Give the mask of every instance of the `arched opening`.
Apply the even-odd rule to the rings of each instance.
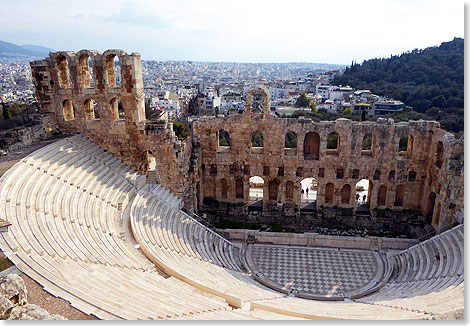
[[[147,183],[153,184],[157,184],[158,183],[157,172],[156,159],[151,150],[147,150],[147,161],[148,165],[147,178]]]
[[[106,77],[106,81],[109,88],[112,88],[121,87],[121,67],[119,57],[113,54],[109,54],[106,58],[105,65]]]
[[[314,132],[310,132],[305,135],[304,142],[304,160],[319,160],[319,159],[320,137],[318,133]]]
[[[286,184],[286,200],[293,200],[294,186],[293,182],[292,181],[288,181]]]
[[[112,119],[114,121],[119,120],[123,120],[125,119],[125,115],[123,107],[121,100],[117,98],[113,98],[110,102],[110,107]]]
[[[99,120],[100,118],[100,116],[98,108],[98,104],[92,99],[89,99],[84,102],[84,110],[85,118],[87,121],[94,120]]]
[[[290,148],[294,149],[297,148],[297,134],[294,132],[290,131],[286,133],[285,138],[285,148]]]
[[[83,88],[93,88],[94,84],[93,79],[92,62],[90,57],[86,54],[84,54],[80,56],[79,61],[79,71],[80,87]]]
[[[341,192],[341,203],[345,204],[349,204],[351,195],[351,186],[348,184],[346,184],[342,187]]]
[[[266,115],[270,114],[271,110],[270,105],[270,97],[269,90],[264,87],[256,87],[258,88],[249,90],[246,94],[246,99],[245,110],[254,114],[258,113],[263,113]]]
[[[271,180],[268,185],[268,196],[269,200],[276,201],[277,201],[278,197],[278,195],[279,181],[275,179],[276,180]]]
[[[334,190],[334,185],[331,183],[327,183],[325,186],[325,203],[331,203],[333,202]]]
[[[386,202],[387,189],[385,185],[381,185],[378,190],[378,194],[377,203],[378,206],[384,206]]]
[[[437,142],[436,155],[436,161],[435,165],[439,168],[441,168],[442,164],[443,156],[443,143],[440,141]]]
[[[389,173],[388,180],[390,181],[394,181],[395,179],[395,170],[391,170]]]
[[[254,176],[249,178],[249,199],[251,202],[255,202],[263,199],[263,195],[264,181],[262,177],[256,176]]]
[[[226,147],[230,146],[230,141],[229,134],[226,130],[221,129],[218,133],[218,145],[221,147]]]
[[[406,152],[408,148],[408,140],[409,136],[408,135],[404,135],[400,137],[399,142],[399,152]]]
[[[236,181],[235,186],[235,191],[236,199],[243,199],[244,197],[244,189],[243,180],[240,178],[239,177]]]
[[[264,143],[263,142],[263,135],[258,129],[251,134],[251,146],[257,148],[263,147]]]
[[[434,211],[435,202],[436,196],[434,192],[431,192],[428,197],[428,201],[427,206],[425,218],[425,223],[430,224],[431,224]]]
[[[228,181],[224,178],[220,180],[221,198],[226,199],[227,197],[228,187],[227,182]]]
[[[155,171],[156,169],[156,161],[155,156],[154,156],[152,151],[150,150],[148,150],[147,153],[148,162],[149,170],[151,171]]]
[[[370,180],[366,179],[360,179],[356,184],[355,189],[356,193],[355,198],[357,207],[358,206],[369,206],[371,190],[372,190],[372,184]]]
[[[317,197],[318,187],[318,180],[312,177],[307,177],[309,178],[304,178],[301,182],[301,203],[308,203],[316,201]]]
[[[377,169],[376,169],[374,173],[373,180],[379,180],[381,175],[381,171]]]
[[[368,133],[363,137],[362,146],[362,154],[368,155],[372,154],[373,142],[373,137],[372,133]]]
[[[72,101],[68,100],[64,100],[62,103],[63,115],[64,121],[74,120],[75,118],[75,112]]]
[[[58,76],[59,86],[61,88],[70,88],[72,87],[71,83],[71,79],[69,65],[67,58],[63,56],[62,56],[58,58],[57,63]]]
[[[332,132],[328,134],[327,139],[327,154],[337,154],[339,151],[340,138],[339,134],[335,132]]]
[[[398,185],[400,186],[397,186],[395,194],[395,199],[394,206],[403,206],[404,198],[404,186],[402,185]]]

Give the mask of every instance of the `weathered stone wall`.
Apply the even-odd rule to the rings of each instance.
[[[81,133],[93,139],[97,144],[111,152],[125,163],[139,171],[144,172],[146,164],[144,128],[145,124],[144,89],[142,79],[140,54],[136,53],[129,55],[121,50],[109,50],[101,54],[96,51],[83,50],[76,53],[72,52],[64,52],[50,53],[48,59],[31,62],[33,80],[36,87],[36,94],[42,111],[51,113],[56,124],[62,131],[67,132]],[[119,79],[114,68],[115,57],[119,59],[121,84],[116,83]],[[123,117],[116,114],[118,101],[122,102],[123,112]],[[92,100],[97,103],[96,112],[100,114],[91,114],[90,110],[94,109]],[[91,59],[92,75],[87,61]],[[89,84],[92,77],[93,85]]]
[[[173,124],[169,123],[165,120],[160,120],[153,123],[148,122],[146,126],[146,142],[147,146],[157,163],[156,171],[157,177],[157,183],[163,184],[174,193],[183,198],[183,202],[185,207],[191,210],[195,207],[195,201],[196,195],[194,186],[197,182],[198,178],[197,169],[196,170],[192,152],[192,137],[188,137],[183,141],[178,139],[173,130]]]
[[[355,185],[361,179],[369,179],[372,185],[368,201],[371,209],[377,208],[408,209],[421,211],[433,225],[437,229],[450,223],[454,210],[463,207],[463,140],[456,140],[453,135],[442,130],[437,122],[417,121],[406,123],[395,123],[391,120],[381,119],[376,122],[353,122],[348,119],[316,123],[308,119],[289,119],[277,118],[270,114],[255,114],[247,113],[224,117],[205,117],[193,123],[194,134],[200,137],[201,191],[200,201],[207,196],[221,201],[249,203],[249,177],[260,176],[264,179],[263,197],[264,209],[275,203],[293,203],[299,206],[301,197],[301,180],[307,177],[314,177],[318,180],[317,207],[355,207]],[[318,159],[312,159],[304,151],[304,140],[310,131],[319,134]],[[297,148],[284,148],[285,136],[289,130],[297,134]],[[263,134],[264,147],[251,147],[251,133],[257,130]],[[339,136],[338,150],[327,149],[327,135],[335,131]],[[219,146],[218,136],[220,129],[229,132],[230,146]],[[442,166],[436,167],[436,148],[438,140],[443,143]],[[363,137],[369,133],[373,135],[371,150],[362,151]],[[328,184],[332,184],[334,188],[332,202],[325,202],[325,190]],[[409,135],[407,151],[399,152],[400,137]],[[236,181],[243,181],[243,198],[236,198]],[[403,186],[403,203],[395,203],[398,186]],[[433,212],[428,212],[430,193],[436,194]],[[385,186],[383,204],[378,205],[378,194],[380,186]],[[286,189],[289,182],[293,185],[293,199],[286,198]],[[351,190],[344,203],[342,189],[348,184]],[[222,191],[222,184],[226,184],[226,197]]]
[[[264,232],[254,230],[226,229],[228,230],[218,230],[219,233],[231,240],[236,240],[246,242],[250,240],[254,243],[300,246],[315,247],[327,247],[338,248],[359,249],[370,250],[385,249],[404,250],[418,243],[418,240],[412,239],[397,239],[378,237],[354,237],[340,236],[322,235],[314,233],[300,233],[294,234],[290,233]]]
[[[402,123],[381,119],[377,122],[353,122],[347,119],[316,123],[306,119],[277,119],[271,114],[269,91],[261,86],[247,92],[247,103],[244,114],[222,117],[201,118],[193,123],[193,136],[181,141],[177,139],[171,125],[164,121],[149,121],[145,119],[144,96],[140,55],[136,53],[128,54],[121,50],[108,50],[101,54],[97,51],[84,50],[77,52],[51,52],[48,59],[31,62],[32,73],[41,112],[51,116],[50,130],[57,128],[65,132],[82,133],[132,167],[143,173],[147,173],[150,155],[155,156],[157,181],[183,197],[186,208],[202,208],[203,198],[210,197],[225,202],[247,204],[249,200],[249,177],[258,175],[264,179],[263,200],[263,214],[273,216],[295,216],[300,203],[301,190],[300,181],[309,176],[318,180],[317,206],[348,208],[355,207],[355,184],[362,179],[370,179],[370,193],[368,200],[370,208],[386,208],[419,210],[435,228],[440,229],[452,221],[453,212],[463,207],[463,138],[458,140],[440,128],[438,123],[422,121]],[[261,93],[264,112],[259,115],[251,111],[251,97]],[[290,131],[297,135],[297,148],[284,148],[285,134]],[[251,147],[251,136],[256,130],[263,134],[263,147]],[[338,148],[327,149],[327,135],[333,132],[339,135]],[[229,132],[229,146],[219,146],[218,136],[221,129]],[[362,150],[363,137],[369,133],[373,135],[371,150]],[[409,135],[407,152],[399,152],[399,139]],[[120,84],[114,64],[115,57],[120,61]],[[120,100],[123,110],[118,112]]]
[[[147,121],[145,117],[144,92],[140,53],[127,54],[124,50],[108,50],[101,54],[93,50],[82,50],[78,52],[64,52],[50,53],[48,59],[31,62],[32,74],[41,111],[45,115],[50,117],[51,122],[47,124],[47,130],[56,128],[64,132],[81,133],[93,140],[96,144],[112,153],[122,161],[143,174],[147,173],[151,156],[155,156],[157,167],[157,181],[175,193],[183,197],[186,208],[192,210],[196,202],[195,185],[197,181],[197,172],[191,164],[192,146],[192,138],[182,141],[178,140],[170,124],[165,121]],[[114,62],[117,57],[119,61],[120,76]]]

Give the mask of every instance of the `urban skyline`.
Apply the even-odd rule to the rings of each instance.
[[[126,1],[73,1],[66,4],[53,0],[37,3],[29,0],[15,1],[2,1],[2,13],[10,13],[0,19],[3,40],[17,44],[35,44],[59,50],[77,51],[83,48],[92,48],[101,51],[107,48],[120,48],[141,53],[144,60],[180,61],[247,62],[311,62],[337,64],[348,64],[376,57],[387,57],[418,48],[436,46],[455,37],[463,37],[464,29],[463,9],[461,2],[391,0],[378,2],[365,0],[352,3],[340,1],[320,2],[295,1],[282,5],[265,2],[242,2],[220,4],[210,1],[194,3],[186,1],[160,1],[156,3],[144,0],[130,2]]]

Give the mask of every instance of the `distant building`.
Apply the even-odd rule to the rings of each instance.
[[[322,102],[317,105],[317,110],[320,109],[324,109],[328,111],[329,112],[333,112],[333,113],[337,111],[336,108],[336,104],[335,102],[330,100],[325,100],[327,101]]]
[[[331,90],[332,86],[330,85],[326,85],[318,84],[316,87],[316,95],[320,96],[322,99],[322,101],[325,101],[329,99],[330,88]]]
[[[355,112],[360,112],[364,111],[368,114],[371,115],[372,113],[372,105],[368,103],[354,103],[352,106],[352,111]]]
[[[380,116],[390,114],[394,114],[401,111],[405,108],[405,104],[400,101],[396,101],[395,100],[391,101],[379,101],[374,103],[372,107],[372,114],[376,116]]]
[[[330,88],[329,93],[329,99],[334,101],[335,100],[349,100],[349,96],[353,94],[353,90],[350,86],[344,87],[340,87],[334,86]]]

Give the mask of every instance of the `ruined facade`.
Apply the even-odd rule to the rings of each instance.
[[[171,123],[164,121],[147,121],[145,117],[144,98],[140,55],[136,53],[128,54],[121,50],[109,50],[101,54],[96,51],[83,50],[78,52],[63,52],[51,53],[48,59],[31,62],[34,84],[42,112],[55,122],[57,128],[63,132],[82,133],[141,173],[147,173],[151,156],[156,158],[156,181],[183,197],[186,207],[190,209],[201,207],[205,198],[213,198],[219,201],[244,205],[249,203],[249,178],[258,175],[264,180],[263,193],[263,210],[294,213],[299,208],[301,195],[300,181],[310,176],[318,180],[317,207],[355,208],[356,183],[363,178],[370,181],[368,201],[370,209],[416,210],[421,211],[427,223],[431,223],[438,230],[451,222],[453,212],[463,208],[463,139],[455,139],[453,135],[441,129],[437,122],[417,121],[402,123],[381,119],[377,122],[353,122],[347,119],[316,123],[308,119],[292,119],[278,118],[271,114],[269,91],[261,86],[248,92],[245,113],[221,117],[201,118],[193,122],[193,136],[181,142],[174,134]],[[262,95],[264,112],[256,113],[251,111],[251,100],[254,94]],[[400,139],[407,138],[400,151]],[[364,138],[370,139],[370,143],[364,148]]]
[[[249,106],[251,93],[248,92],[246,113],[222,118],[218,117],[203,118],[193,123],[193,129],[200,142],[201,194],[199,201],[208,196],[224,202],[249,203],[249,177],[258,176],[264,180],[263,191],[263,209],[272,211],[274,206],[280,210],[289,203],[298,208],[301,203],[301,180],[308,177],[314,178],[318,181],[317,207],[330,207],[355,208],[356,183],[363,178],[369,180],[369,195],[367,199],[370,209],[416,210],[421,211],[427,224],[431,224],[437,229],[450,223],[455,209],[463,207],[463,139],[458,140],[451,134],[440,128],[438,122],[422,121],[413,121],[406,123],[395,123],[391,120],[381,119],[376,122],[353,122],[348,119],[316,123],[308,119],[293,119],[277,118],[267,109],[261,114],[252,114]],[[288,136],[297,138],[297,147],[286,148]],[[221,133],[228,136],[228,146],[220,146],[219,138]],[[264,143],[253,145],[253,133]],[[364,149],[363,142],[368,135],[372,143]],[[404,145],[406,150],[400,150],[400,141],[404,136],[407,141]],[[269,92],[265,92],[265,107],[269,108]],[[335,136],[333,143],[326,141],[331,134]]]
[[[142,173],[147,173],[151,155],[158,161],[157,180],[175,193],[185,198],[185,204],[191,209],[194,196],[192,192],[186,157],[192,146],[178,140],[173,133],[171,124],[154,124],[148,123],[145,116],[144,89],[142,78],[141,58],[139,53],[128,54],[122,50],[108,50],[102,53],[92,50],[82,50],[78,52],[51,52],[48,59],[31,62],[33,80],[42,113],[55,123],[56,128],[65,133],[80,133],[92,139],[95,143],[112,153],[123,162]]]

